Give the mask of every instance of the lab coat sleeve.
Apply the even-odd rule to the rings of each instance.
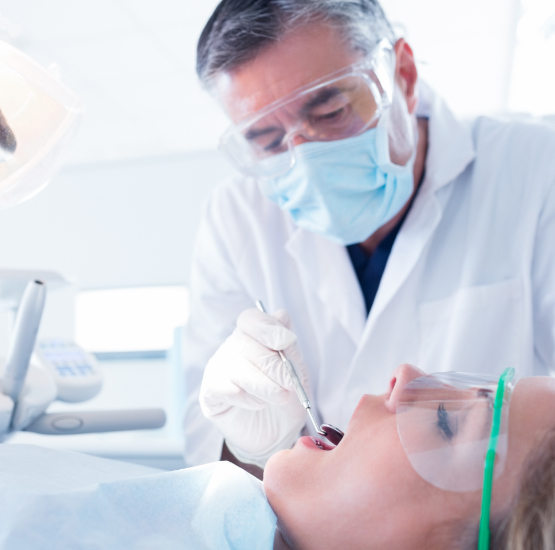
[[[186,402],[184,420],[184,457],[187,464],[193,466],[220,460],[223,441],[222,435],[202,414],[199,403],[199,391],[205,367],[209,359],[234,329],[237,318],[241,312],[253,306],[253,298],[248,295],[237,274],[236,264],[247,244],[245,237],[241,238],[238,220],[242,219],[239,207],[230,200],[229,184],[224,184],[215,190],[205,208],[194,249],[190,282],[191,288],[191,300],[190,317],[185,330],[183,350],[185,373]]]
[[[552,181],[538,221],[532,268],[532,282],[533,286],[535,358],[535,375],[555,375],[555,181]]]

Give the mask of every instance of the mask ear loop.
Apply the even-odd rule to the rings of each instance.
[[[501,418],[504,396],[508,382],[513,379],[515,372],[514,368],[507,368],[501,374],[494,402],[494,412],[491,433],[485,460],[485,468],[482,497],[480,527],[479,529],[478,550],[489,550],[490,533],[489,525],[493,478],[493,473],[497,446],[501,423]]]

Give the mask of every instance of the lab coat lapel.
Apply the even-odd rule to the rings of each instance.
[[[474,158],[475,154],[470,127],[457,120],[444,102],[422,80],[419,85],[420,101],[418,116],[429,116],[429,141],[425,177],[414,203],[393,247],[375,300],[367,321],[363,295],[345,247],[336,244],[322,237],[298,228],[286,244],[286,249],[295,261],[304,280],[305,288],[313,291],[338,320],[358,347],[357,357],[362,349],[380,315],[410,275],[422,255],[442,216],[442,212],[452,188],[446,189],[439,201],[438,192],[457,177]]]
[[[323,303],[326,309],[336,318],[352,339],[357,346],[362,336],[366,319],[366,313],[363,296],[347,252],[346,248],[316,234],[297,228],[286,245],[286,250],[295,261],[303,279],[305,288],[312,290]]]
[[[470,126],[458,121],[442,99],[433,92],[424,82],[419,82],[420,102],[418,116],[428,116],[428,149],[424,179],[410,211],[395,241],[365,328],[359,352],[381,314],[415,268],[442,217],[443,209],[454,187],[454,181],[476,157]],[[439,190],[443,191],[439,200]]]
[[[367,324],[366,333],[370,331],[372,326],[413,270],[422,254],[441,218],[441,207],[434,193],[424,193],[416,199],[411,211],[397,237],[388,261],[375,299],[371,309]]]

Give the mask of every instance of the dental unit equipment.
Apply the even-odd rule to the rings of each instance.
[[[83,401],[97,395],[102,383],[102,374],[95,358],[75,345],[41,344],[38,350],[34,350],[45,301],[46,288],[52,281],[51,277],[14,270],[0,270],[0,311],[7,305],[10,310],[18,305],[13,333],[7,332],[6,343],[10,342],[7,357],[0,358],[0,443],[17,431],[23,430],[54,434],[82,433],[159,428],[165,424],[165,412],[160,409],[146,409],[138,411],[97,411],[46,415],[45,411],[54,400],[73,402]],[[8,43],[0,40],[0,209],[11,207],[30,198],[46,186],[59,167],[69,143],[76,130],[83,106],[75,94],[61,83],[53,71],[47,70]],[[54,276],[54,284],[61,282],[57,274],[42,272]],[[1,318],[0,329],[8,327]]]
[[[109,411],[73,411],[46,414],[46,410],[53,401],[79,402],[92,398],[100,391],[102,384],[102,372],[95,358],[77,345],[59,340],[43,341],[35,350],[35,343],[43,312],[47,286],[44,281],[33,278],[27,284],[19,303],[6,360],[0,359],[0,443],[17,431],[25,431],[51,435],[61,435],[161,428],[165,424],[166,416],[162,409],[119,410]],[[6,289],[12,281],[4,280],[3,295],[21,296],[18,284],[12,284],[11,292]]]
[[[8,353],[4,376],[2,382],[2,392],[16,402],[23,387],[41,319],[44,307],[46,292],[44,283],[39,280],[29,281],[24,293],[16,316],[14,332]]]
[[[345,434],[342,431],[330,424],[322,424],[319,426],[312,412],[310,403],[307,395],[299,379],[293,364],[282,350],[277,350],[280,357],[289,374],[300,402],[307,412],[314,427],[317,433],[326,437],[329,441],[337,446]],[[266,313],[264,306],[259,299],[255,303],[260,312]]]

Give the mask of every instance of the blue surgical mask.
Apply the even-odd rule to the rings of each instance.
[[[360,135],[340,140],[327,142],[308,142],[295,147],[296,163],[286,174],[273,178],[261,180],[260,184],[262,191],[267,197],[289,213],[297,226],[319,234],[341,245],[346,245],[363,242],[398,213],[409,200],[414,189],[413,170],[415,151],[405,166],[394,165],[389,158],[389,143],[386,125],[380,124]]]

